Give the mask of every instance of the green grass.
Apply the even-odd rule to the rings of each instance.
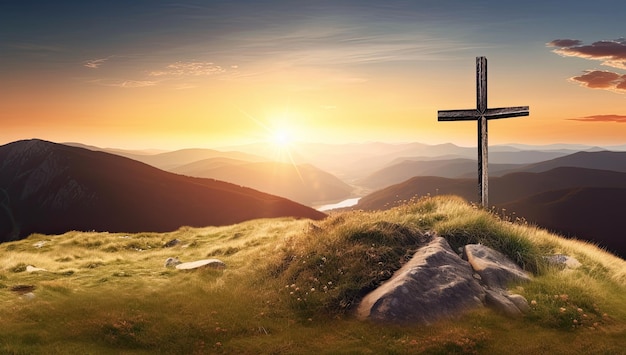
[[[285,218],[257,220],[226,227],[185,228],[169,233],[116,233],[70,232],[59,236],[33,235],[22,241],[0,244],[0,354],[204,354],[208,353],[263,354],[295,353],[372,354],[489,354],[502,353],[519,354],[568,353],[621,354],[626,344],[626,262],[584,242],[561,238],[528,224],[481,210],[455,197],[438,197],[412,201],[389,211],[337,213],[320,222]],[[484,308],[429,326],[383,325],[355,320],[352,312],[362,297],[391,276],[434,231],[447,239],[455,250],[466,243],[482,243],[498,249],[535,276],[533,282],[511,287],[531,301],[531,312],[522,318],[510,320]],[[164,268],[167,257],[178,257],[182,262],[215,257],[227,263],[227,269],[186,271]],[[584,264],[580,269],[562,271],[544,264],[543,256],[558,253],[570,254]],[[175,237],[182,242],[173,248],[162,247]],[[28,264],[48,271],[26,272]],[[25,292],[34,287],[33,296]]]

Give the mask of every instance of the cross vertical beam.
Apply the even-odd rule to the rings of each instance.
[[[488,121],[484,114],[488,106],[487,103],[487,62],[485,57],[476,57],[476,83],[477,87],[476,98],[477,102],[476,104],[477,110],[480,114],[477,124],[478,132],[478,154],[477,158],[478,162],[478,189],[481,205],[488,208]]]
[[[488,208],[488,136],[487,123],[489,119],[494,119],[525,116],[529,116],[529,106],[524,106],[489,109],[487,103],[487,61],[486,57],[476,57],[476,110],[442,110],[438,111],[438,121],[445,121],[472,120],[477,120],[478,126],[478,190],[479,200],[483,208]]]

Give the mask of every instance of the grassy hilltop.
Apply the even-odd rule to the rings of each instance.
[[[0,354],[190,354],[223,353],[243,354],[278,353],[499,354],[562,354],[576,352],[591,354],[626,354],[626,262],[587,243],[565,239],[529,225],[478,209],[455,197],[438,197],[410,201],[389,211],[335,213],[322,222],[284,218],[255,220],[226,227],[184,228],[168,233],[117,233],[71,232],[58,236],[32,235],[27,239],[0,245]],[[411,236],[431,230],[448,239],[454,250],[467,243],[483,243],[501,251],[536,276],[532,283],[510,286],[531,303],[531,312],[520,319],[506,318],[489,309],[477,309],[452,320],[445,320],[430,326],[398,326],[356,321],[351,313],[362,296],[391,276],[412,254],[418,242]],[[227,264],[227,269],[178,270],[164,267],[167,257],[177,257],[183,262],[216,257]],[[543,256],[561,253],[576,257],[584,266],[574,270],[560,270],[545,264]],[[162,246],[175,238],[181,242],[169,249]],[[47,270],[27,272],[27,265]]]

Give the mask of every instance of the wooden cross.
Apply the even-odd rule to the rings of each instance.
[[[442,110],[438,111],[438,121],[451,121],[474,120],[478,120],[478,187],[479,199],[483,208],[488,208],[488,159],[487,120],[492,119],[525,116],[529,116],[529,107],[525,106],[498,108],[487,108],[487,57],[476,57],[476,83],[477,87],[476,96],[477,108],[465,110]]]

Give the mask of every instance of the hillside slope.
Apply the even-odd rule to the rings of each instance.
[[[0,147],[0,222],[2,220],[0,241],[15,240],[33,233],[62,233],[69,230],[87,230],[132,232],[173,230],[183,226],[225,225],[262,217],[290,216],[317,219],[324,218],[324,214],[289,200],[232,184],[210,179],[191,178],[166,172],[136,161],[111,154],[62,145],[39,140],[30,140],[11,143]]]
[[[626,221],[624,217],[626,210],[624,203],[626,199],[626,188],[604,188],[582,187],[544,192],[499,206],[510,213],[515,212],[517,216],[522,216],[530,222],[535,223],[549,230],[555,231],[566,236],[575,237],[596,243],[621,257],[626,259]]]
[[[55,236],[36,234],[24,240],[0,244],[0,354],[10,354],[330,354],[623,354],[626,328],[626,262],[587,243],[562,238],[526,224],[504,221],[488,211],[477,209],[457,198],[441,197],[424,199],[382,212],[340,212],[318,222],[290,218],[260,219],[222,227],[184,228],[166,233],[145,233],[71,232]],[[485,307],[459,312],[426,325],[420,323],[399,325],[357,320],[353,312],[365,291],[389,279],[421,247],[419,236],[428,231],[447,239],[454,251],[461,245],[481,243],[503,253],[533,275],[529,282],[511,284],[510,291],[525,297],[531,305],[524,316],[507,317]],[[177,270],[163,264],[171,256],[186,262],[209,258],[220,259],[227,267],[218,269]],[[581,266],[563,269],[549,265],[547,256],[569,256],[581,262]],[[457,282],[444,264],[433,277],[453,283]],[[442,289],[425,289],[419,294],[438,294]],[[468,297],[464,292],[454,292],[454,297]],[[163,247],[175,238],[178,245]]]

